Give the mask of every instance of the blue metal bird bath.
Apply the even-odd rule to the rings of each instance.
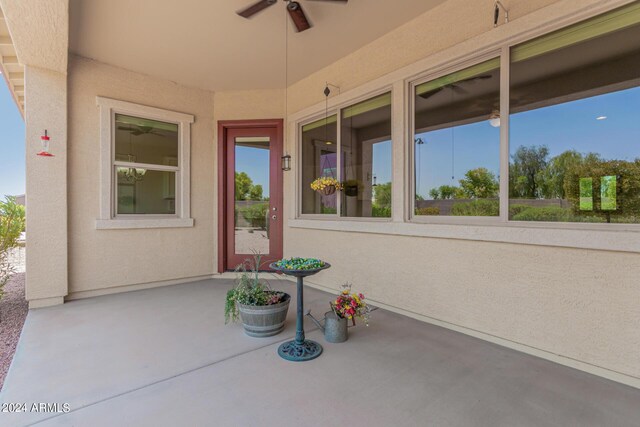
[[[320,344],[312,340],[305,339],[305,335],[303,321],[304,316],[303,313],[303,281],[304,277],[311,276],[332,266],[327,263],[321,268],[310,270],[289,270],[278,267],[275,263],[271,263],[270,268],[283,274],[297,278],[297,305],[296,336],[294,340],[286,342],[280,345],[278,349],[278,354],[283,358],[290,361],[306,361],[314,359],[321,355],[323,349]]]

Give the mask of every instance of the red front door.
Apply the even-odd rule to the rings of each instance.
[[[270,126],[260,121],[256,122],[232,123],[234,126],[224,128],[224,164],[225,174],[224,199],[224,270],[232,270],[255,253],[259,253],[263,256],[261,270],[268,270],[269,263],[282,258],[282,190],[282,171],[281,167],[282,145],[282,128],[280,123]]]

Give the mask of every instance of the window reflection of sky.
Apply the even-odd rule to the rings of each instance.
[[[633,160],[640,157],[640,87],[510,115],[510,151],[512,155],[519,146],[545,145],[549,148],[550,158],[568,150],[575,150],[582,153],[594,152],[606,159]],[[499,177],[499,128],[494,128],[484,120],[472,124],[415,135],[423,140],[424,144],[416,145],[416,175],[418,193],[427,199],[430,189],[445,185],[456,185],[468,170],[484,166]]]

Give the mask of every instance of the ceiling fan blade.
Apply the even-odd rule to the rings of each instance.
[[[484,80],[492,78],[492,76],[490,75],[482,75],[478,76],[472,77],[458,81],[458,83],[475,81],[482,80]]]
[[[430,91],[417,95],[426,100],[440,92],[444,89],[444,87],[440,87]]]
[[[261,0],[247,8],[236,13],[245,18],[249,18],[255,14],[259,12],[276,3],[278,0]]]
[[[467,90],[459,86],[454,84],[450,84],[449,86],[456,94],[460,95],[464,95],[469,93]]]
[[[292,1],[287,4],[287,9],[292,20],[297,29],[298,32],[302,32],[312,27],[308,20],[300,4],[296,1]]]

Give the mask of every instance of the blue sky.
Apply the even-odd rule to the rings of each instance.
[[[0,198],[4,198],[4,195],[13,195],[24,194],[25,190],[25,156],[24,133],[24,122],[12,98],[11,94],[4,81],[4,78],[0,77],[0,121]]]
[[[263,191],[263,197],[269,197],[269,150],[240,146],[236,146],[235,156],[236,168],[236,172],[246,172],[252,180],[254,185],[258,184],[262,185]]]
[[[512,115],[510,119],[510,150],[512,155],[519,146],[547,145],[551,157],[572,149],[582,153],[595,152],[605,158],[631,161],[640,156],[640,87]],[[484,166],[499,177],[499,128],[493,128],[486,120],[477,123],[415,135],[426,143],[416,146],[416,164],[417,192],[426,198],[430,189],[445,185],[459,185],[459,181],[468,170]]]

